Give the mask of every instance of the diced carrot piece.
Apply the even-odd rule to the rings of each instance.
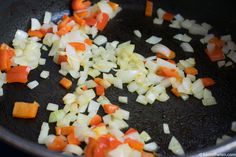
[[[87,146],[86,146],[85,150],[84,154],[85,152],[85,157],[95,157],[96,153],[95,155],[95,149],[97,148],[98,144],[98,142],[93,138],[89,137],[89,141]]]
[[[62,150],[66,147],[67,143],[61,136],[56,136],[53,142],[48,145],[48,149],[54,151],[64,151]]]
[[[163,15],[163,19],[167,21],[172,21],[174,17],[175,16],[171,13],[167,12]]]
[[[68,57],[66,56],[68,55],[59,55],[58,58],[57,63],[60,64],[63,62],[67,62]]]
[[[102,85],[103,79],[99,78],[94,78],[94,83],[95,81],[98,85]]]
[[[59,30],[65,27],[66,27],[67,24],[73,20],[67,15],[64,15],[62,21],[58,24],[58,28]]]
[[[88,38],[84,40],[85,43],[90,46],[94,43],[93,42],[91,39]]]
[[[60,83],[64,88],[69,89],[72,85],[72,81],[64,77],[60,80],[59,84]]]
[[[109,1],[108,3],[111,7],[113,10],[114,11],[118,9],[119,5],[119,4]]]
[[[7,70],[5,71],[10,70],[11,66],[11,58],[8,52],[8,50],[0,50],[0,71],[2,71]]]
[[[38,30],[34,30],[33,32],[33,30],[29,30],[28,33],[29,36],[32,37],[36,37],[40,38],[40,39],[44,37],[45,35],[42,31]]]
[[[78,138],[76,137],[74,132],[72,133],[71,133],[67,136],[67,140],[69,144],[81,145],[80,144],[80,142]]]
[[[176,69],[172,69],[165,67],[161,67],[157,70],[156,74],[161,76],[168,77],[173,77],[178,78],[179,76],[179,75]]]
[[[53,28],[51,27],[47,29],[40,29],[40,30],[44,35],[44,36],[48,33],[52,33],[53,32]]]
[[[105,95],[105,88],[103,86],[99,85],[97,85],[96,88],[96,94],[99,96]]]
[[[125,143],[129,144],[130,147],[139,151],[143,151],[144,145],[144,144],[136,140],[130,138],[126,138],[124,142]]]
[[[224,52],[223,52],[221,48],[216,47],[212,52],[209,52],[206,48],[205,51],[212,62],[215,62],[220,60],[224,60],[225,58]]]
[[[56,127],[56,135],[68,135],[74,132],[75,131],[75,127],[73,126],[67,126],[63,127]]]
[[[170,60],[165,60],[173,64],[177,64],[176,63],[174,60],[168,59]]]
[[[73,0],[72,3],[72,9],[75,11],[81,10],[85,9],[91,5],[91,2],[88,0],[89,1],[79,0]]]
[[[108,23],[109,19],[109,15],[106,13],[100,13],[97,17],[97,25],[96,25],[98,30],[101,31],[105,28]]]
[[[58,30],[57,35],[61,36],[66,34],[72,30],[74,28],[71,26],[66,25],[66,26]]]
[[[10,70],[12,62],[11,63],[11,59],[15,54],[15,53],[14,49],[7,45],[8,44],[3,43],[1,44],[0,45],[0,71],[6,71]]]
[[[198,74],[198,70],[196,68],[192,67],[187,67],[189,68],[185,68],[184,70],[186,74],[197,75]]]
[[[149,0],[146,0],[146,7],[145,12],[145,16],[152,16],[153,8],[153,2]]]
[[[111,104],[103,104],[102,106],[105,112],[105,113],[110,114],[114,113],[115,111],[119,109],[119,106]]]
[[[216,83],[215,82],[212,78],[208,77],[204,78],[201,78],[202,82],[205,88],[206,87],[212,86]]]
[[[109,141],[109,148],[112,150],[116,148],[123,143],[121,142],[115,138],[114,137],[110,140]]]
[[[176,56],[174,51],[171,51],[169,57],[166,56],[161,53],[156,53],[156,56],[159,58],[166,59],[171,60],[169,59],[174,59]]]
[[[172,88],[171,91],[176,97],[180,97],[182,95],[178,92],[177,88]]]
[[[102,122],[96,125],[92,126],[93,129],[100,127],[106,126],[106,124]]]
[[[153,153],[149,153],[144,151],[140,152],[142,153],[141,156],[142,157],[155,157]]]
[[[81,17],[82,18],[86,17],[88,15],[88,11],[85,10],[85,11],[80,12],[76,12],[77,16]]]
[[[84,18],[86,24],[90,26],[94,26],[97,22],[96,18],[92,17],[88,17]]]
[[[14,52],[14,49],[7,45],[8,44],[3,43],[1,44],[0,45],[0,50],[10,50]],[[13,56],[11,57],[13,57],[15,53],[13,53]]]
[[[8,72],[7,70],[6,78],[8,83],[13,83],[17,82],[20,83],[24,83],[28,82],[28,76],[30,69],[28,66],[14,66],[16,67],[12,67]]]
[[[86,49],[86,47],[84,43],[78,42],[70,42],[69,44],[73,47],[74,47],[76,51],[85,51]]]
[[[73,16],[74,21],[81,26],[84,26],[86,22],[83,18],[78,15],[76,14],[78,13],[74,13]]]
[[[83,92],[84,91],[88,90],[87,86],[85,85],[83,86],[82,87]]]
[[[125,135],[131,134],[139,131],[137,131],[137,130],[133,128],[129,128],[125,133]]]
[[[15,102],[13,110],[13,117],[18,118],[24,118],[26,119],[31,118],[35,118],[38,111],[39,104],[36,102],[32,103],[20,102]]]
[[[100,115],[96,114],[90,121],[90,124],[91,126],[99,124],[102,122],[102,119]]]
[[[216,37],[214,37],[210,39],[209,42],[210,43],[216,44],[214,45],[218,47],[218,48],[222,48],[224,45],[224,41]]]

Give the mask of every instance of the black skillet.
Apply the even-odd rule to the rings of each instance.
[[[117,96],[126,94],[129,98],[129,105],[122,105],[123,108],[131,111],[131,117],[128,123],[132,127],[149,132],[153,139],[160,147],[159,153],[165,156],[173,155],[168,149],[168,144],[173,134],[179,141],[188,155],[196,155],[200,153],[211,152],[232,152],[236,150],[236,138],[215,147],[216,139],[224,134],[232,136],[236,133],[230,132],[230,126],[232,121],[236,120],[236,82],[236,71],[234,67],[225,68],[219,69],[215,63],[210,62],[204,52],[204,47],[199,43],[200,36],[193,36],[191,43],[195,50],[194,54],[184,53],[179,46],[179,42],[172,39],[173,36],[179,32],[185,33],[185,30],[178,30],[170,29],[166,22],[162,26],[152,25],[152,18],[144,17],[145,0],[117,0],[121,5],[123,9],[109,24],[108,27],[101,33],[106,35],[109,41],[117,40],[122,41],[130,40],[137,45],[135,51],[145,56],[149,56],[153,55],[150,51],[150,45],[145,43],[145,39],[152,35],[163,37],[162,43],[168,46],[177,52],[177,60],[191,57],[195,57],[199,71],[199,77],[208,76],[214,78],[217,84],[211,89],[219,104],[209,107],[204,107],[199,100],[192,97],[186,101],[178,99],[170,94],[170,100],[164,103],[156,102],[152,105],[148,106],[139,105],[135,101],[137,94],[131,94],[126,90],[120,90],[112,88],[108,90],[107,95],[112,102],[118,103]],[[25,85],[19,84],[14,84],[4,85],[4,96],[0,98],[0,139],[20,149],[31,153],[38,156],[44,156],[51,157],[60,155],[48,151],[45,147],[37,144],[37,139],[42,121],[48,121],[49,112],[46,109],[46,104],[50,102],[58,103],[62,108],[63,106],[61,98],[68,92],[59,86],[58,82],[61,77],[58,73],[59,67],[52,62],[51,58],[48,57],[46,66],[40,66],[35,70],[31,72],[29,80],[37,80],[41,83],[35,90],[29,90]],[[186,18],[194,19],[199,22],[207,22],[214,26],[213,33],[218,35],[231,34],[236,40],[236,23],[235,19],[236,11],[235,5],[229,1],[225,2],[220,0],[200,0],[196,1],[182,0],[159,0],[154,2],[154,8],[160,7],[168,11],[181,14]],[[70,0],[10,0],[6,1],[1,1],[0,10],[0,43],[3,42],[11,43],[17,29],[27,30],[30,25],[30,18],[35,17],[42,20],[45,11],[49,11],[56,15],[55,19],[64,12],[69,12],[70,4]],[[31,102],[35,100],[40,103],[40,108],[37,116],[34,120],[12,119],[12,112],[14,101],[27,101]],[[43,80],[39,78],[40,72],[45,69],[50,71],[50,80]],[[164,135],[162,125],[164,122],[169,124],[171,135]],[[139,39],[133,35],[133,29],[139,29],[143,35],[142,39]],[[42,56],[46,57],[48,52],[42,52]]]

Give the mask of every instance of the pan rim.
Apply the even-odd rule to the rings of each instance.
[[[0,125],[0,140],[22,151],[32,155],[47,157],[54,157],[52,156],[59,157],[64,157],[64,155],[59,153],[49,151],[42,146],[34,142],[26,140],[19,136],[13,133],[7,129]],[[233,150],[236,150],[236,137],[232,137],[232,139],[226,141],[218,145],[206,147],[196,151],[190,152],[184,155],[184,156],[188,157],[207,156],[211,156],[219,155],[223,155],[226,153],[233,153]]]

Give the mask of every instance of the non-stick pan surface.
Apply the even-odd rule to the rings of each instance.
[[[152,105],[146,107],[135,102],[137,95],[129,93],[126,89],[122,90],[114,88],[109,88],[107,92],[107,96],[113,103],[118,104],[118,96],[126,94],[129,98],[129,104],[121,106],[132,113],[128,122],[130,126],[136,128],[140,131],[144,130],[148,132],[154,140],[160,147],[159,153],[166,155],[173,155],[167,148],[170,140],[173,135],[178,139],[186,152],[202,152],[203,148],[214,146],[217,138],[225,134],[232,136],[235,134],[230,131],[231,122],[236,120],[236,71],[234,67],[225,68],[219,69],[216,64],[209,61],[204,51],[204,46],[199,42],[200,36],[193,36],[191,43],[195,50],[194,54],[185,53],[179,46],[180,42],[173,40],[172,37],[179,32],[185,33],[185,30],[176,30],[169,28],[167,22],[160,26],[152,24],[152,18],[144,17],[145,0],[121,0],[116,2],[121,4],[123,10],[111,21],[106,29],[101,33],[107,36],[109,41],[117,40],[122,41],[131,40],[136,46],[135,51],[147,57],[153,55],[150,51],[150,46],[144,40],[153,34],[164,38],[161,42],[177,52],[177,56],[176,60],[183,59],[190,57],[195,57],[199,71],[199,77],[211,77],[215,79],[217,83],[211,89],[218,103],[216,106],[204,107],[198,99],[192,97],[188,100],[184,101],[173,96],[169,92],[170,98],[166,103],[156,102]],[[29,79],[30,81],[37,80],[41,83],[36,89],[31,90],[22,84],[12,84],[4,85],[4,96],[0,98],[0,138],[19,148],[40,156],[53,156],[44,147],[36,144],[42,121],[48,121],[50,112],[46,111],[46,105],[50,102],[56,103],[63,107],[62,97],[68,92],[59,86],[58,81],[63,77],[58,74],[59,66],[53,63],[51,58],[47,56],[47,52],[42,51],[42,56],[48,58],[47,62],[45,66],[40,66],[31,72]],[[236,14],[236,10],[233,3],[216,0],[210,0],[206,1],[202,0],[195,1],[183,0],[158,0],[155,4],[155,8],[160,7],[168,11],[181,14],[186,18],[195,19],[199,22],[207,22],[214,26],[213,33],[219,35],[231,33],[235,40],[236,34],[236,21],[234,17]],[[27,30],[30,25],[30,18],[35,17],[42,20],[45,11],[50,11],[55,15],[63,12],[68,12],[70,5],[70,0],[9,0],[7,1],[2,1],[0,7],[0,43],[3,42],[11,43],[17,29]],[[32,120],[16,119],[12,118],[12,112],[14,101],[26,101],[30,102],[35,101],[39,102],[40,108],[37,117]],[[38,76],[42,70],[50,70],[50,79],[44,80]],[[164,135],[162,125],[164,123],[169,123],[171,135]],[[139,29],[144,36],[140,39],[133,35],[133,29]],[[224,144],[217,147],[219,151],[226,150]],[[230,150],[231,152],[234,139],[230,141]],[[52,124],[50,132],[54,132]],[[73,87],[70,91],[74,91],[75,83]],[[216,146],[209,149],[216,150]]]

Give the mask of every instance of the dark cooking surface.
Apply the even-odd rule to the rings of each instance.
[[[115,40],[122,41],[132,40],[136,45],[136,51],[146,56],[154,55],[150,51],[150,45],[146,44],[144,39],[152,35],[163,37],[163,41],[161,42],[177,52],[177,60],[191,57],[195,57],[199,71],[199,76],[208,76],[214,78],[217,83],[214,87],[210,88],[216,98],[218,105],[208,107],[204,107],[199,100],[192,97],[186,101],[178,99],[170,94],[170,99],[165,103],[156,102],[153,105],[145,106],[138,104],[135,101],[137,94],[132,94],[126,90],[121,90],[113,88],[109,88],[107,92],[108,98],[114,103],[118,103],[117,99],[119,95],[127,95],[129,98],[129,105],[123,105],[122,108],[131,111],[131,116],[128,122],[130,126],[138,129],[139,131],[146,130],[157,143],[161,147],[160,152],[166,155],[172,153],[167,149],[172,134],[178,139],[186,151],[194,151],[207,146],[214,146],[216,138],[224,134],[234,135],[230,130],[230,126],[232,121],[236,120],[236,82],[235,68],[228,68],[218,69],[216,64],[210,62],[203,51],[203,47],[199,41],[200,37],[193,36],[193,40],[191,44],[195,50],[195,54],[184,53],[179,46],[180,42],[172,39],[173,36],[179,32],[186,32],[168,28],[167,22],[162,26],[152,25],[152,18],[146,18],[143,16],[144,6],[144,0],[127,0],[122,2],[123,11],[110,22],[106,30],[101,33],[107,36],[109,41]],[[40,66],[35,70],[31,72],[29,81],[38,80],[40,85],[33,90],[28,89],[25,85],[17,84],[4,85],[4,96],[0,98],[0,124],[14,133],[30,141],[36,142],[42,121],[48,121],[49,112],[45,110],[48,102],[59,103],[62,109],[63,106],[61,98],[68,92],[59,86],[58,81],[63,77],[58,74],[59,66],[55,65],[50,58],[45,66]],[[236,22],[234,17],[236,10],[232,4],[228,3],[222,4],[223,1],[210,0],[206,1],[200,0],[196,1],[182,0],[158,0],[158,5],[164,9],[176,13],[180,13],[186,18],[196,19],[198,23],[203,22],[208,22],[214,26],[214,33],[219,34],[231,33],[236,42]],[[69,0],[43,0],[39,1],[21,0],[14,0],[14,5],[9,5],[11,1],[4,1],[0,8],[0,19],[1,23],[0,36],[0,42],[11,42],[17,28],[25,30],[29,28],[31,16],[42,19],[46,10],[55,13],[69,9]],[[40,107],[36,120],[31,120],[13,119],[11,116],[13,105],[15,101],[39,101]],[[42,70],[50,70],[50,79],[46,80],[39,78],[39,75]],[[164,122],[169,124],[171,135],[164,135],[162,125]],[[142,39],[136,38],[133,34],[133,29],[139,29],[143,35]],[[42,56],[46,57],[48,52],[42,52]]]

